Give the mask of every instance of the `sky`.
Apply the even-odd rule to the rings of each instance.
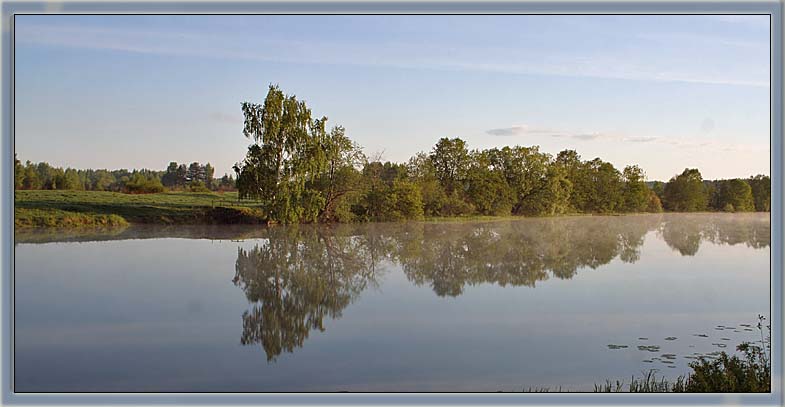
[[[315,117],[328,116],[328,126],[341,125],[368,155],[402,163],[420,151],[429,152],[440,137],[461,137],[473,150],[513,145],[533,146],[553,155],[564,149],[575,149],[586,160],[599,157],[620,169],[633,163],[642,167],[650,180],[666,180],[686,168],[699,168],[706,180],[769,174],[769,17],[722,15],[690,16],[534,16],[131,16],[19,15],[15,17],[15,146],[19,159],[77,168],[165,168],[170,161],[211,163],[220,177],[243,158],[250,141],[242,135],[241,102],[262,102],[270,84],[278,84],[283,91],[306,101]]]

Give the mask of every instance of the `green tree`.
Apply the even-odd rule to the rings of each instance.
[[[566,213],[570,211],[570,203],[569,199],[572,192],[572,183],[567,179],[566,172],[560,167],[549,163],[545,177],[542,182],[541,188],[533,194],[528,207],[532,213],[547,215],[554,215]]]
[[[161,179],[162,184],[167,187],[172,188],[178,185],[178,163],[173,161],[169,163],[169,164],[164,174]]]
[[[589,201],[593,188],[589,175],[581,158],[575,150],[564,150],[557,154],[555,161],[555,165],[563,170],[566,178],[570,183],[571,187],[569,199],[570,208],[574,211],[584,212],[590,212]]]
[[[24,175],[24,167],[21,162],[17,157],[15,152],[14,157],[14,189],[21,189],[23,186],[25,173]]]
[[[41,189],[43,185],[41,178],[37,169],[38,167],[29,161],[27,161],[24,168],[23,187],[24,189],[33,190]]]
[[[303,101],[298,101],[295,96],[287,96],[276,86],[271,85],[263,104],[243,103],[242,108],[245,117],[243,134],[253,140],[243,161],[234,167],[238,174],[237,185],[241,198],[259,199],[270,220],[285,223],[316,220],[326,201],[319,192],[305,186],[319,176],[326,165],[325,154],[319,143],[324,139],[324,125],[326,118],[311,121],[311,111]]]
[[[194,162],[189,165],[187,170],[186,179],[188,183],[199,181],[204,182],[205,174],[204,167],[197,162]]]
[[[646,211],[650,203],[650,196],[651,192],[645,183],[645,176],[643,170],[636,165],[625,167],[622,174],[623,178],[623,187],[622,191],[623,197],[623,205],[621,210],[627,212],[641,212]]]
[[[430,155],[436,175],[448,195],[456,191],[463,192],[463,183],[466,178],[470,163],[470,156],[465,142],[459,138],[447,139],[449,138],[441,138],[434,147]]]
[[[472,157],[472,163],[467,178],[468,186],[467,195],[469,199],[478,212],[483,215],[510,215],[514,201],[514,192],[507,183],[502,172],[493,170],[490,163],[488,152],[473,152]]]
[[[598,158],[584,164],[584,168],[587,173],[591,187],[586,190],[587,195],[584,210],[588,212],[607,213],[619,210],[623,204],[623,198],[622,191],[623,183],[621,174],[613,165]]]
[[[180,187],[184,187],[188,181],[188,168],[185,164],[181,164],[177,167],[176,174],[176,180],[175,185]]]
[[[516,146],[499,149],[492,149],[487,152],[490,166],[500,173],[513,193],[513,202],[512,213],[530,215],[550,214],[561,211],[562,203],[569,195],[569,190],[562,190],[569,187],[570,183],[566,182],[566,172],[551,167],[551,157],[547,154],[539,152],[539,146],[527,147]]]
[[[421,219],[423,215],[423,206],[421,193],[418,186],[411,182],[404,180],[394,180],[385,198],[385,208],[383,220],[390,220]]]
[[[65,171],[61,168],[49,167],[47,163],[47,168],[49,189],[62,190],[68,189],[66,187]]]
[[[740,179],[733,179],[720,182],[717,194],[718,196],[718,208],[724,211],[731,212],[747,212],[756,210],[755,209],[751,186],[744,180]]]
[[[214,174],[215,170],[209,162],[203,166],[203,178],[202,180],[208,189],[213,189],[214,183]]]
[[[436,174],[436,171],[432,161],[427,154],[421,152],[411,158],[407,164],[407,172],[408,178],[412,179],[419,187],[421,192],[423,204],[423,211],[425,216],[441,216],[445,214],[444,208],[447,202],[448,197]]]
[[[69,168],[64,171],[62,178],[62,182],[57,189],[72,190],[84,190],[84,185],[81,181],[78,172],[74,169]]]
[[[365,161],[365,157],[360,146],[350,140],[346,135],[344,127],[336,126],[319,141],[321,151],[325,165],[319,177],[314,180],[313,187],[319,191],[324,199],[323,205],[319,211],[319,220],[324,221],[351,221],[354,217],[350,209],[352,204],[356,202],[361,191],[361,173],[355,168]]]
[[[92,189],[99,191],[105,191],[110,189],[112,185],[116,182],[115,177],[109,171],[103,170],[99,170],[95,172],[92,184]]]
[[[707,192],[700,173],[697,169],[685,169],[681,174],[672,178],[664,187],[664,203],[665,208],[672,211],[687,212],[701,211],[706,210],[708,203],[708,199]]]
[[[771,193],[771,182],[769,176],[761,175],[757,175],[749,178],[747,182],[748,182],[751,188],[754,202],[755,211],[766,212],[770,211]]]

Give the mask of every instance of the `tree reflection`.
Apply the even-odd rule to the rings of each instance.
[[[252,305],[243,315],[242,345],[259,344],[265,349],[268,361],[302,346],[312,330],[324,331],[325,318],[340,318],[343,310],[370,285],[376,285],[381,264],[398,265],[410,281],[417,285],[429,286],[439,296],[459,296],[468,285],[491,284],[532,287],[548,278],[571,279],[581,269],[597,269],[617,258],[623,263],[634,263],[640,259],[646,233],[656,230],[669,246],[683,255],[694,255],[705,240],[717,244],[744,244],[756,248],[768,247],[770,231],[768,218],[763,216],[717,215],[660,215],[542,218],[508,221],[457,223],[418,223],[321,226],[307,225],[261,229],[253,235],[260,242],[250,249],[238,248],[234,283],[241,288]]]
[[[767,214],[749,213],[751,214],[692,214],[666,215],[659,229],[659,233],[668,246],[686,256],[694,256],[698,251],[702,242],[706,241],[716,244],[726,244],[731,245],[742,244],[757,249],[770,247],[770,222]]]
[[[324,317],[339,318],[343,310],[370,284],[376,284],[376,263],[364,243],[349,234],[342,234],[331,228],[303,227],[269,229],[265,242],[249,250],[239,248],[235,269],[234,283],[243,289],[248,300],[255,304],[243,314],[243,330],[241,341],[244,345],[260,343],[266,352],[268,361],[276,359],[283,351],[290,352],[301,346],[311,330],[324,331]]]
[[[563,279],[572,278],[581,267],[595,269],[619,256],[623,262],[635,262],[640,258],[639,250],[646,232],[656,229],[660,216],[623,217],[532,218],[526,222],[494,222],[477,225],[455,224],[417,224],[409,227],[409,232],[400,239],[399,250],[394,256],[409,279],[419,285],[430,285],[438,296],[456,296],[462,294],[464,286],[485,283],[534,287],[536,282],[545,280],[552,276]]]

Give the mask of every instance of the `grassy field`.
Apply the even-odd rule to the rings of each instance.
[[[156,224],[256,224],[264,222],[264,215],[255,203],[246,201],[238,202],[237,193],[201,193],[175,192],[135,195],[111,192],[85,191],[21,190],[15,192],[15,228],[32,227],[121,226],[129,223]]]

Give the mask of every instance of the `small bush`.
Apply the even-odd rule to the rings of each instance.
[[[155,177],[147,177],[139,173],[135,173],[132,179],[125,183],[124,190],[126,193],[133,194],[138,194],[159,193],[164,191],[164,188],[159,179]]]
[[[192,192],[212,192],[203,182],[199,181],[192,181],[189,185],[189,191]]]
[[[756,343],[743,343],[737,346],[737,350],[743,353],[743,359],[736,355],[730,356],[723,351],[717,359],[712,361],[701,359],[690,364],[693,372],[689,377],[685,391],[692,392],[771,392],[771,367],[768,352],[770,345],[770,336],[763,336],[763,324],[765,317],[759,315],[759,321],[757,326],[761,333],[761,341]]]

